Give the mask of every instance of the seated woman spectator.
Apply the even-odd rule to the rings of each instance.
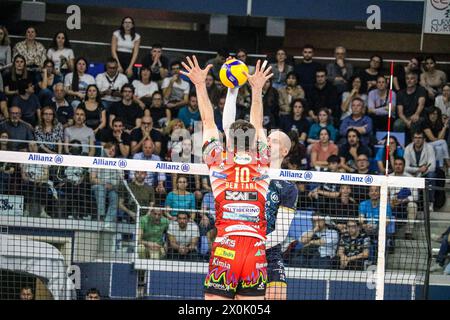
[[[361,98],[364,102],[365,106],[367,103],[367,94],[363,93],[362,94],[361,85],[361,78],[358,76],[354,76],[351,81],[351,83],[352,87],[350,91],[345,91],[342,96],[341,111],[342,113],[340,119],[342,120],[352,114],[351,103],[353,99],[357,97]]]
[[[87,87],[92,84],[96,84],[95,79],[89,74],[87,74],[88,63],[86,59],[82,57],[78,57],[75,62],[75,68],[74,72],[68,73],[65,77],[64,82],[65,88],[66,86],[67,99],[69,99],[73,108],[76,108],[85,98]]]
[[[193,193],[187,191],[187,185],[188,181],[187,177],[182,175],[178,175],[176,181],[177,185],[175,190],[168,193],[165,203],[165,207],[168,209],[179,209],[183,210],[187,209],[196,210],[195,201],[195,197]],[[170,220],[176,220],[178,212],[177,210],[165,210],[166,217]],[[193,222],[196,216],[195,212],[191,212],[190,216]]]
[[[377,77],[382,74],[383,60],[381,56],[377,55],[373,55],[370,59],[369,68],[365,69],[360,73],[361,82],[361,92],[366,94],[376,87]]]
[[[369,92],[368,103],[368,114],[373,120],[374,127],[378,130],[385,131],[387,130],[387,120],[389,112],[389,92],[386,79],[383,75],[377,76],[376,89]],[[395,114],[396,98],[396,93],[392,90],[392,107],[391,114]]]
[[[11,61],[12,59],[11,49],[9,35],[8,36],[8,31],[5,26],[0,26],[0,73],[1,73],[10,67],[11,67],[12,63]]]
[[[38,95],[41,105],[45,106],[51,104],[53,96],[53,86],[57,83],[63,82],[63,78],[59,75],[57,75],[54,68],[54,64],[52,60],[47,59],[44,63],[41,74],[37,76],[38,83],[39,87]]]
[[[171,122],[171,113],[170,109],[165,106],[163,102],[163,94],[159,91],[157,91],[152,94],[152,100],[151,105],[144,110],[144,116],[150,115],[154,122],[154,126],[157,131],[163,132],[163,128],[165,128],[167,124]]]
[[[338,132],[336,128],[331,124],[329,112],[327,108],[321,108],[318,113],[318,117],[319,121],[318,123],[313,123],[309,130],[307,142],[310,145],[320,141],[319,133],[321,128],[327,128],[330,134],[330,142],[336,142]],[[308,149],[310,150],[310,146]]]
[[[35,74],[40,71],[41,67],[46,59],[46,50],[43,44],[37,41],[36,40],[37,33],[35,27],[28,27],[26,31],[25,40],[19,42],[14,46],[13,51],[13,56],[22,55],[25,59],[26,63],[26,67],[30,74],[30,78],[35,82]]]
[[[388,172],[389,174],[393,172],[393,165],[396,158],[403,158],[404,153],[404,149],[402,147],[399,143],[396,137],[391,135],[390,137],[389,156],[389,160],[388,164],[389,164]],[[386,161],[387,141],[387,135],[381,140],[385,141],[384,147],[378,150],[375,157],[375,161],[377,161],[378,170],[379,174],[385,174],[386,170],[385,165]]]
[[[38,124],[35,129],[35,138],[38,143],[38,152],[57,154],[55,153],[61,154],[62,152],[63,132],[63,128],[61,124],[57,122],[54,109],[50,106],[46,106],[41,109],[41,118]]]
[[[263,114],[264,112],[263,121],[263,126],[267,129],[278,128],[279,120],[278,92],[272,85],[272,79],[268,79],[263,87],[262,92],[263,97],[262,101],[263,103]]]
[[[450,160],[448,146],[446,140],[447,136],[449,133],[449,121],[448,117],[444,123],[441,111],[439,108],[433,106],[427,110],[427,114],[423,129],[426,138],[426,142],[433,146],[435,152],[436,160],[439,166],[444,171],[446,166],[448,175],[450,175]]]
[[[119,30],[114,31],[111,42],[111,51],[112,55],[119,63],[119,72],[124,73],[130,78],[133,76],[133,67],[137,59],[139,51],[141,38],[139,34],[136,32],[134,18],[127,16],[122,19],[121,25]]]
[[[313,145],[311,151],[311,167],[318,171],[328,168],[328,164],[327,160],[329,156],[338,154],[338,147],[332,142],[330,142],[330,134],[327,128],[321,128],[319,134],[320,140]]]
[[[78,106],[85,111],[86,117],[85,125],[93,130],[97,140],[99,140],[101,132],[107,126],[106,111],[103,106],[99,91],[95,84],[92,84],[87,87],[86,92],[86,97],[84,101]]]
[[[163,131],[164,136],[162,137],[167,141],[162,143],[163,148],[162,146],[161,154],[167,155],[165,157],[166,161],[171,161],[171,157],[172,151],[179,153],[182,151],[182,141],[177,140],[173,141],[172,141],[171,137],[173,133],[175,130],[186,129],[184,124],[181,120],[176,118],[170,121]]]
[[[288,72],[286,80],[286,86],[278,90],[279,94],[279,103],[280,113],[279,111],[280,116],[284,115],[288,115],[292,113],[291,101],[298,99],[305,99],[305,93],[302,87],[298,83],[298,79],[297,75],[293,72]]]
[[[439,108],[441,111],[443,116],[443,120],[447,119],[445,118],[450,118],[450,84],[445,84],[442,90],[442,94],[436,97],[435,102],[435,106]]]
[[[299,135],[299,140],[302,144],[306,144],[307,134],[309,130],[309,123],[306,119],[307,112],[306,108],[307,102],[303,99],[294,99],[290,104],[291,114],[286,116],[282,116],[280,120],[280,126],[282,130],[286,133],[293,131],[297,131]]]
[[[10,72],[6,73],[3,79],[4,85],[4,92],[10,102],[12,97],[18,94],[18,84],[20,80],[24,79],[32,81],[32,80],[29,76],[28,72],[26,68],[26,62],[25,57],[19,54],[14,57],[12,66]]]
[[[65,31],[58,31],[54,36],[50,47],[47,52],[47,58],[54,62],[55,75],[59,75],[64,76],[68,73],[73,71],[74,67],[74,53],[71,47],[69,39]]]
[[[146,109],[144,108],[152,103],[152,98],[153,94],[159,90],[157,83],[151,80],[151,71],[150,67],[143,66],[140,70],[139,79],[141,80],[134,80],[132,83],[135,89],[135,102],[139,104],[142,109]]]
[[[278,49],[276,53],[276,63],[271,63],[273,75],[273,87],[276,89],[280,89],[286,86],[286,81],[287,75],[288,73],[293,71],[293,67],[286,62],[287,59],[287,55],[284,49]]]
[[[436,59],[432,56],[427,56],[424,60],[424,72],[420,76],[420,85],[426,89],[428,93],[430,99],[434,100],[437,95],[442,93],[442,88],[447,82],[447,78],[446,73],[441,70],[436,69]]]

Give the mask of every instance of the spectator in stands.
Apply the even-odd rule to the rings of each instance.
[[[35,73],[39,71],[44,62],[46,58],[46,50],[44,46],[39,42],[35,40],[37,35],[35,27],[28,27],[26,31],[25,40],[17,43],[16,44],[13,49],[13,57],[20,55],[24,57],[26,62],[26,66],[28,70],[31,74],[30,78],[34,80]]]
[[[162,142],[163,138],[161,133],[153,127],[153,120],[151,116],[145,115],[142,119],[141,123],[141,127],[134,129],[131,133],[131,154],[133,155],[137,153],[141,149],[143,144],[146,139],[151,138],[154,143],[155,149],[153,154],[160,155],[161,153]]]
[[[209,73],[206,78],[205,83],[207,90],[209,98],[214,107],[218,105],[219,99],[222,94],[222,91],[220,86],[216,84],[214,77],[211,73]]]
[[[125,127],[125,131],[130,135],[132,130],[141,126],[141,119],[144,114],[143,110],[133,101],[134,92],[134,87],[130,84],[124,84],[121,89],[122,100],[113,104],[110,109],[109,121],[109,125],[112,129],[112,122],[116,117],[121,118]]]
[[[156,130],[162,132],[164,127],[171,121],[171,113],[170,109],[166,107],[163,103],[163,96],[159,91],[153,92],[151,105],[144,110],[144,116],[151,116],[154,122],[154,126]]]
[[[291,102],[298,99],[305,99],[305,93],[301,86],[298,83],[298,78],[296,74],[292,71],[287,74],[286,79],[286,86],[281,88],[278,90],[279,94],[279,103],[280,113],[279,111],[280,116],[287,115],[291,114],[292,110],[291,106]]]
[[[374,126],[377,130],[383,131],[387,131],[387,121],[389,113],[389,91],[387,87],[387,83],[386,78],[382,75],[378,75],[376,82],[376,90],[375,88],[369,92],[368,101],[368,115],[370,115],[373,120]],[[394,115],[396,106],[397,97],[396,93],[392,90],[392,105],[391,114]]]
[[[105,108],[100,97],[100,93],[98,88],[96,84],[92,84],[87,86],[86,92],[86,96],[83,102],[80,103],[78,107],[85,111],[86,119],[85,123],[87,127],[91,128],[93,130],[97,140],[99,140],[102,130],[106,128],[107,125],[106,112]]]
[[[382,75],[383,60],[381,56],[378,55],[374,55],[370,57],[369,68],[364,69],[360,74],[360,76],[362,83],[362,93],[369,93],[373,89],[377,88],[377,80],[378,76]]]
[[[131,146],[131,136],[125,130],[124,124],[122,119],[118,118],[114,118],[111,129],[107,129],[103,130],[102,135],[102,144],[109,143],[115,145],[116,149],[116,157],[121,158],[128,158],[130,154]]]
[[[223,122],[222,124],[223,118],[223,114],[225,105],[226,97],[227,96],[224,96],[220,97],[216,106],[214,109],[214,120],[219,132],[223,132]]]
[[[373,128],[372,119],[365,115],[365,111],[364,102],[361,98],[356,97],[351,101],[352,109],[352,115],[344,119],[341,123],[339,132],[342,137],[347,133],[350,128],[357,130],[360,134],[360,139],[362,144],[366,145],[370,145],[371,140],[373,133]]]
[[[92,186],[92,190],[96,200],[98,217],[101,219],[103,218],[106,223],[116,222],[116,219],[118,207],[118,191],[124,177],[123,171],[120,170],[92,168],[90,171],[90,181]],[[103,146],[107,158],[114,158],[116,155],[116,148],[114,144],[108,143]],[[106,204],[106,198],[108,198],[108,206],[105,212]]]
[[[310,125],[306,118],[307,110],[307,104],[306,100],[302,99],[294,99],[290,104],[289,108],[291,111],[290,115],[286,116],[281,116],[280,121],[280,126],[282,130],[286,133],[293,131],[297,131],[299,135],[299,140],[302,144],[306,144],[306,142]]]
[[[154,144],[151,138],[147,138],[142,144],[142,152],[136,153],[133,157],[133,159],[141,160],[156,161],[161,161],[161,158],[153,153],[154,151]],[[157,174],[148,172],[145,182],[150,186],[154,186],[156,193],[161,194],[165,194],[166,192],[164,185],[166,178],[165,174],[161,172]],[[130,178],[132,179],[134,175],[134,171],[130,171]]]
[[[307,151],[305,146],[301,143],[300,142],[299,135],[298,131],[289,131],[288,135],[291,141],[291,148],[288,155],[291,163],[296,165],[299,168],[295,170],[306,169],[307,161],[306,157]]]
[[[299,80],[299,85],[301,85],[304,90],[307,98],[309,97],[312,89],[315,83],[316,77],[316,70],[322,66],[319,63],[312,60],[314,56],[314,48],[311,44],[306,44],[303,48],[302,55],[303,53],[303,60],[301,63],[294,65],[294,71],[297,75]]]
[[[333,84],[336,88],[339,94],[344,92],[347,86],[347,84],[353,76],[353,66],[349,62],[345,61],[346,55],[346,50],[343,46],[339,46],[335,48],[335,61],[331,63],[327,64],[326,68],[328,77],[328,81]]]
[[[415,73],[419,76],[421,72],[420,67],[420,59],[416,57],[412,57],[408,62],[406,66],[405,66],[398,64],[394,67],[394,69],[393,88],[398,92],[406,88],[406,77],[405,79],[406,74],[411,73]]]
[[[58,75],[64,76],[68,73],[74,71],[74,60],[75,58],[74,53],[71,47],[70,41],[65,31],[58,31],[54,36],[50,47],[47,52],[47,58],[53,61],[54,65],[55,73]]]
[[[425,141],[425,135],[423,131],[417,131],[413,136],[413,141],[405,149],[404,157],[405,161],[405,171],[412,176],[429,178],[428,183],[433,186],[435,183],[434,178],[436,178],[436,161],[435,152],[432,145],[426,142]],[[429,190],[429,200],[430,204],[429,207],[430,211],[433,211],[433,205],[435,192],[431,187]]]
[[[137,206],[135,200],[138,202],[139,206],[144,207],[153,207],[155,204],[155,192],[153,187],[146,184],[145,179],[148,173],[144,171],[136,171],[133,178],[132,182],[128,184],[128,186],[133,196],[132,198],[124,184],[121,186],[119,194],[119,209],[125,212],[131,219],[134,223],[137,219]]]
[[[360,135],[359,131],[353,128],[347,129],[346,139],[346,143],[339,147],[339,155],[341,159],[341,163],[340,164],[341,168],[347,172],[354,173],[357,169],[356,165],[358,156],[364,154],[369,157],[371,153],[368,147],[362,144],[360,140]]]
[[[418,209],[419,193],[417,188],[403,188],[389,187],[389,202],[392,208],[394,216],[398,219],[408,219],[408,222],[406,224],[405,239],[409,240],[413,240],[413,233],[415,221],[417,215]],[[396,176],[409,176],[409,174],[405,173],[405,160],[401,157],[396,157],[393,163],[394,170],[393,175]]]
[[[329,197],[322,199],[325,201],[318,202],[316,206],[318,210],[323,211],[329,215],[335,217],[340,217],[333,221],[336,227],[341,233],[345,233],[347,230],[347,225],[348,219],[354,219],[359,217],[358,212],[358,203],[355,199],[351,185],[339,185],[338,191],[339,195],[336,197]],[[355,188],[355,192],[359,189]],[[338,165],[336,163],[336,168]]]
[[[2,92],[0,92],[0,122],[2,122],[4,120],[9,118],[8,110],[7,99],[6,95]]]
[[[10,37],[9,39],[8,31],[5,26],[0,26],[0,75],[2,74],[1,73],[12,65],[12,61],[11,63],[12,58],[10,42]]]
[[[312,124],[309,130],[307,142],[311,145],[315,143],[320,141],[319,131],[323,128],[327,128],[330,134],[330,142],[336,142],[337,138],[338,132],[331,122],[330,120],[330,116],[329,112],[327,108],[321,108],[317,113],[318,122]]]
[[[73,125],[74,110],[67,100],[65,99],[65,95],[66,95],[64,86],[61,82],[54,85],[53,90],[54,96],[50,105],[55,111],[57,120],[65,128]]]
[[[169,225],[168,232],[168,258],[179,260],[194,260],[197,256],[197,250],[199,239],[199,230],[197,225],[193,222],[189,220],[189,216],[187,212],[179,211],[177,216],[176,221],[172,221]]]
[[[53,86],[57,83],[63,83],[63,78],[55,73],[54,64],[53,60],[45,60],[41,73],[37,77],[39,88],[38,97],[39,95],[39,100],[41,105],[46,106],[50,105],[53,94]]]
[[[356,161],[356,172],[354,173],[361,174],[366,174],[364,175],[371,174],[376,174],[376,172],[372,171],[370,168],[370,164],[368,156],[365,154],[359,154]]]
[[[182,141],[178,140],[181,137],[187,136],[189,133],[184,126],[184,122],[179,119],[174,119],[166,126],[164,133],[166,137],[167,141],[165,153],[165,161],[171,161],[171,156],[173,152],[177,154],[181,153],[182,149]]]
[[[187,105],[190,86],[188,82],[182,79],[180,74],[181,64],[179,61],[175,61],[170,64],[171,72],[172,76],[164,79],[161,85],[161,89],[163,90],[164,101],[166,105],[171,111],[173,117],[177,117],[178,112],[181,107]]]
[[[95,288],[90,288],[86,293],[85,301],[86,300],[101,300],[101,295],[99,290]]]
[[[218,50],[216,57],[212,58],[207,61],[205,65],[208,66],[206,65],[212,64],[213,66],[210,71],[213,75],[216,80],[220,85],[219,76],[219,72],[222,66],[225,62],[228,56],[229,56],[229,52],[227,48],[222,48]]]
[[[278,92],[272,85],[272,79],[268,79],[263,87],[262,91],[263,99],[262,98],[263,106],[263,114],[264,112],[263,121],[263,125],[265,129],[279,128],[279,105],[278,103],[279,99]]]
[[[309,115],[314,121],[318,122],[317,115],[318,111],[322,108],[327,108],[331,117],[332,114],[334,118],[339,119],[339,101],[338,92],[336,88],[332,83],[327,81],[327,72],[324,68],[319,68],[316,72],[316,81],[314,87],[312,88],[310,96],[307,96],[307,99],[310,105]]]
[[[442,90],[442,94],[437,96],[435,100],[435,106],[439,108],[441,111],[443,116],[443,120],[450,118],[450,84],[445,84],[447,85],[444,85]]]
[[[65,152],[69,154],[69,147],[68,143],[72,140],[78,140],[83,145],[82,150],[82,155],[94,156],[95,152],[95,136],[94,131],[85,125],[86,115],[85,110],[81,108],[76,108],[74,116],[74,123],[71,127],[66,127],[64,131],[65,147]]]
[[[162,45],[158,43],[154,43],[152,47],[150,54],[145,55],[142,60],[142,65],[146,67],[151,69],[151,80],[160,83],[160,81],[167,77],[168,73],[169,65],[169,59],[163,55]]]
[[[8,98],[8,100],[12,99],[15,95],[19,94],[18,88],[18,84],[21,79],[25,80],[30,79],[32,82],[32,79],[28,73],[26,66],[26,61],[24,56],[20,55],[16,55],[13,59],[13,64],[12,64],[10,72],[6,73],[3,80],[4,84],[4,92]]]
[[[369,186],[369,197],[370,199],[363,201],[359,204],[359,213],[360,217],[359,221],[365,233],[376,238],[378,237],[378,229],[380,209],[380,191],[378,186]],[[392,212],[390,204],[388,202],[386,213],[386,227],[392,219]]]
[[[365,263],[369,257],[370,243],[370,238],[365,233],[361,233],[359,224],[355,221],[349,220],[347,223],[347,227],[348,233],[343,235],[340,240],[339,245],[338,254],[340,261],[340,269],[349,270],[364,270]]]
[[[85,99],[87,87],[92,84],[95,84],[95,79],[89,74],[87,74],[88,64],[87,60],[82,57],[78,57],[75,62],[75,70],[65,76],[64,83],[66,89],[66,93],[68,98],[71,102],[72,107],[75,108]]]
[[[24,197],[24,216],[38,217],[45,218],[50,218],[46,211],[46,207],[49,203],[49,187],[54,185],[49,179],[49,166],[34,164],[23,164],[21,167],[22,180],[23,186],[22,190]],[[56,192],[52,194],[55,196],[57,190],[53,189]]]
[[[20,288],[20,300],[34,300],[34,296],[32,288],[28,286],[27,286]]]
[[[133,67],[137,59],[139,51],[141,39],[141,36],[136,32],[134,18],[127,16],[122,19],[121,25],[119,30],[114,31],[111,42],[111,51],[112,57],[118,61],[118,66],[119,72],[126,74],[130,79],[133,75]]]
[[[327,128],[322,128],[319,132],[320,141],[314,144],[311,150],[311,167],[318,171],[328,168],[328,163],[327,159],[332,155],[338,155],[338,147],[332,142],[330,142],[330,134]]]
[[[150,106],[152,102],[152,95],[159,90],[158,85],[155,81],[152,81],[151,75],[151,68],[144,66],[140,70],[139,75],[139,79],[134,80],[132,83],[135,89],[135,95],[134,100],[139,104],[142,109],[146,109],[146,106]]]
[[[293,71],[293,67],[287,63],[287,55],[285,50],[283,49],[278,49],[276,53],[276,62],[271,64],[272,68],[273,75],[272,80],[273,78],[273,87],[278,90],[279,89],[284,88],[286,85],[287,74]]]
[[[164,240],[169,228],[169,221],[164,217],[161,209],[149,209],[148,213],[140,218],[139,222],[140,226],[138,230],[138,244],[139,242],[138,253],[140,259],[163,259],[166,255],[166,247]]]
[[[447,78],[446,73],[441,70],[436,69],[436,59],[432,56],[427,56],[424,60],[424,72],[420,76],[420,85],[426,89],[428,96],[433,101],[437,95],[442,93],[442,88],[447,82]]]
[[[442,271],[444,268],[447,256],[450,251],[450,226],[444,234],[443,232],[440,242],[441,242],[438,255],[434,264],[430,267],[430,272]],[[448,272],[449,267],[447,266],[444,272],[444,274],[449,274]]]
[[[236,51],[236,58],[246,64],[249,70],[249,74],[253,74],[255,70],[255,66],[249,64],[248,60],[247,62],[248,55],[247,50],[242,48],[241,48]]]
[[[330,217],[326,216],[319,212],[315,212],[312,217],[313,227],[312,229],[302,234],[300,241],[303,245],[300,255],[294,258],[291,265],[295,266],[316,268],[325,269],[329,269],[333,267],[335,257],[339,240],[339,235],[336,230],[329,228],[331,221]]]
[[[35,138],[34,135],[33,128],[27,123],[21,120],[21,109],[16,106],[12,106],[9,110],[9,114],[10,118],[0,123],[0,131],[6,131],[8,134],[10,139],[15,140],[21,140],[30,141],[30,143],[18,142],[11,142],[11,151],[24,151],[37,152],[37,145],[33,142]]]
[[[426,89],[418,85],[418,75],[415,73],[410,73],[406,75],[407,87],[399,92],[397,98],[397,112],[398,118],[394,124],[394,131],[407,133],[407,129],[414,132],[419,129],[423,120],[421,116],[425,106],[427,95]]]
[[[35,129],[35,138],[37,142],[41,142],[38,146],[38,152],[47,153],[58,154],[62,154],[62,144],[64,137],[64,130],[61,124],[57,122],[54,110],[49,106],[44,106],[41,111],[41,118],[38,124]]]
[[[128,77],[120,72],[119,71],[119,65],[116,59],[111,57],[107,60],[106,65],[106,71],[97,75],[96,78],[96,84],[100,92],[101,100],[106,110],[109,110],[113,103],[118,102],[122,99],[121,89],[123,85],[128,83]]]
[[[388,173],[392,173],[394,168],[393,167],[396,158],[403,158],[404,150],[399,143],[395,136],[391,135],[390,137],[389,150]],[[377,161],[378,170],[379,174],[385,174],[386,170],[385,164],[386,162],[387,140],[387,134],[382,140],[386,142],[383,147],[378,149],[377,153],[375,157],[375,161]]]
[[[21,109],[22,117],[21,119],[29,124],[34,127],[41,118],[41,106],[38,97],[34,93],[34,86],[31,80],[27,79],[21,79],[18,84],[18,88],[19,94],[12,99],[11,106],[17,106]]]
[[[183,107],[179,110],[178,117],[181,121],[182,120],[185,126],[189,131],[192,134],[194,130],[194,126],[195,122],[200,121],[200,113],[199,111],[197,97],[195,93],[191,93],[189,96],[189,100],[188,105]]]
[[[449,134],[449,122],[448,118],[444,123],[441,110],[434,106],[427,109],[426,112],[427,115],[424,124],[423,128],[426,139],[426,142],[434,148],[436,160],[438,165],[440,169],[445,171],[450,177],[450,159],[448,147],[446,139]]]
[[[341,111],[342,113],[340,119],[341,121],[352,114],[352,111],[351,104],[354,98],[361,98],[364,102],[364,106],[368,105],[367,104],[367,94],[363,93],[361,89],[361,78],[358,76],[354,76],[351,80],[351,91],[345,91],[342,96]]]
[[[182,175],[178,175],[176,179],[176,187],[174,187],[174,191],[171,191],[167,196],[165,203],[165,207],[168,209],[195,210],[196,206],[195,198],[194,194],[187,190],[188,184],[187,186],[188,181],[187,177]],[[169,220],[176,220],[177,218],[178,210],[165,210],[166,216]],[[190,212],[190,217],[193,222],[196,216],[195,212]]]
[[[19,170],[18,164],[13,163],[9,163],[0,161],[0,194],[14,194],[15,188],[19,183],[16,178],[18,174],[18,168]],[[0,130],[0,151],[11,151],[11,142],[8,141],[9,137],[8,132]]]

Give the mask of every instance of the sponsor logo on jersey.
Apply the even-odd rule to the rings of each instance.
[[[207,286],[209,287],[207,288],[212,287],[217,290],[225,291],[229,291],[230,290],[229,286],[226,286],[222,284],[212,283],[214,282],[209,282]]]
[[[260,208],[258,206],[251,204],[242,203],[238,203],[234,204],[232,203],[230,204],[225,204],[223,207],[226,211],[239,214],[245,214],[251,216],[258,216],[260,212]]]
[[[235,155],[234,160],[235,163],[241,165],[245,165],[251,163],[252,159],[253,158],[249,155]]]
[[[214,257],[211,264],[214,266],[218,266],[222,268],[229,269],[231,268],[231,265],[228,263],[221,260],[216,257]]]
[[[258,181],[262,180],[269,179],[269,175],[267,174],[263,174],[258,177],[253,177],[252,180],[254,181]]]
[[[229,237],[224,237],[220,239],[215,239],[219,241],[214,241],[220,243],[220,245],[229,246],[227,247],[234,248],[236,244],[236,241],[228,238]]]
[[[278,203],[279,202],[279,198],[278,194],[274,193],[273,192],[270,196],[272,202],[273,201],[274,203]]]
[[[225,232],[240,231],[248,231],[255,232],[258,231],[254,228],[250,226],[244,225],[233,225],[225,228]]]
[[[220,179],[227,179],[228,175],[226,174],[215,171],[213,171],[212,174],[213,177]]]
[[[256,263],[256,269],[261,269],[267,267],[267,263]]]
[[[254,247],[259,247],[257,246],[265,245],[265,241],[259,241],[255,243]]]
[[[234,191],[226,190],[225,195],[225,200],[242,201],[257,201],[258,197],[258,196],[257,192],[248,192]]]
[[[218,247],[215,249],[214,256],[221,257],[227,259],[234,260],[235,256],[235,251],[233,250],[226,249],[224,248]]]
[[[265,255],[265,250],[258,249],[257,253],[256,251],[255,257],[261,256]]]

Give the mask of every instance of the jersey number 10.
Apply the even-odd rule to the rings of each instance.
[[[249,168],[245,167],[241,168],[235,168],[236,173],[235,178],[235,182],[246,183],[250,182],[250,172]]]

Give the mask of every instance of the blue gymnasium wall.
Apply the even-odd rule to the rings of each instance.
[[[413,1],[351,0],[279,0],[275,2],[271,0],[253,0],[251,15],[265,17],[281,17],[293,19],[320,20],[355,21],[365,22],[368,16],[366,12],[367,7],[371,5],[378,5],[381,9],[381,18],[383,22],[394,23],[422,24],[423,2]],[[241,16],[247,16],[247,0],[235,0],[231,1],[215,0],[173,0],[169,1],[153,0],[134,0],[126,2],[126,7],[133,8],[152,9],[169,11],[208,14],[219,14]],[[124,8],[124,3],[120,0],[99,0],[95,2],[95,6],[103,6]],[[68,5],[76,4],[92,6],[92,0],[48,0],[49,3],[64,3]]]

